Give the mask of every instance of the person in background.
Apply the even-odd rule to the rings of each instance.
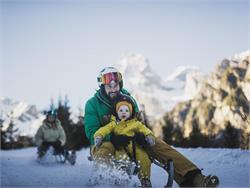
[[[63,154],[64,156],[64,147],[66,140],[66,138],[64,130],[60,122],[57,117],[57,114],[55,110],[51,110],[47,112],[46,119],[44,120],[42,125],[38,130],[35,136],[35,141],[38,147],[38,158],[42,158],[46,153],[51,145],[54,149],[54,154]]]

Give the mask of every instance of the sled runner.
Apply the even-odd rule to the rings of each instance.
[[[160,167],[164,169],[168,174],[168,179],[167,184],[163,187],[172,187],[174,178],[174,167],[173,162],[172,160],[168,160],[167,162],[162,164],[153,157],[154,155],[154,153],[149,145],[146,144],[142,146],[147,153],[151,162]],[[133,173],[135,173],[135,176],[138,172],[138,166],[136,158],[136,142],[134,138],[132,140],[132,151],[133,149],[132,156],[129,152],[127,147],[124,147],[125,152],[126,152],[130,159],[132,164],[134,163],[136,165],[134,169],[137,170]]]
[[[165,184],[164,188],[172,187],[173,186],[174,176],[174,167],[173,160],[169,159],[166,163],[163,163],[163,164],[156,160],[153,156],[154,153],[153,153],[152,149],[148,146],[144,145],[146,146],[143,146],[145,150],[148,154],[149,158],[151,161],[151,162],[160,167],[164,169],[168,174],[168,179],[166,185]]]
[[[52,148],[54,147],[50,147],[46,152],[42,154],[38,152],[37,162],[38,161],[40,163],[44,163],[49,160],[50,160],[49,158],[53,157],[56,162],[59,163],[66,163],[67,161],[72,165],[74,165],[76,161],[76,151],[73,150],[71,151],[65,149],[63,152],[64,153],[58,153]]]
[[[132,156],[125,150],[129,155],[130,161],[123,161],[121,160],[111,159],[111,163],[118,167],[120,169],[124,171],[128,174],[128,175],[131,180],[132,175],[137,175],[138,171],[139,168],[137,162],[136,164],[136,160],[132,154]],[[152,163],[153,163],[161,168],[163,168],[168,174],[168,179],[166,185],[164,186],[165,188],[174,186],[173,185],[174,177],[174,165],[172,160],[168,160],[167,162],[163,164],[156,160],[152,155],[152,150],[148,147],[149,148],[145,148],[147,152]],[[93,160],[92,156],[88,156],[88,160],[90,161],[94,161]],[[135,147],[133,147],[134,149],[133,149],[135,153],[135,151]]]

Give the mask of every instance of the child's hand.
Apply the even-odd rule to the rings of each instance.
[[[96,147],[98,147],[102,144],[103,138],[99,136],[95,138],[94,141]]]
[[[147,135],[145,138],[146,142],[151,146],[155,145],[155,140],[154,136],[150,135]]]

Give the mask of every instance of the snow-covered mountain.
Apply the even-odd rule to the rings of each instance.
[[[14,129],[17,129],[17,132],[14,133],[15,136],[22,136],[33,137],[41,124],[44,118],[45,118],[43,114],[37,111],[36,106],[32,105],[29,105],[24,102],[18,101],[14,101],[8,98],[0,98],[0,118],[3,123],[1,129],[4,131],[6,131],[11,121],[14,123]]]
[[[163,79],[156,73],[152,69],[147,58],[140,54],[125,54],[114,64],[123,75],[125,89],[126,87],[143,107],[145,107],[146,114],[155,118],[161,116],[165,112],[169,110],[178,102],[185,100],[191,99],[198,92],[200,88],[200,84],[204,77],[199,71],[197,67],[193,67],[189,66],[185,67],[184,66],[178,67],[174,73],[164,79]]]
[[[175,71],[164,80],[165,86],[166,84],[169,88],[173,88],[171,93],[174,99],[175,97],[177,102],[178,101],[188,100],[194,97],[201,87],[202,80],[204,80],[205,76],[200,72],[198,67],[190,66],[178,66]]]
[[[191,100],[179,103],[170,111],[165,114],[164,116],[154,123],[154,125],[157,129],[158,135],[162,134],[162,129],[158,128],[161,127],[165,128],[172,126],[181,130],[184,137],[189,137],[195,128],[194,125],[198,125],[199,128],[202,134],[212,136],[216,136],[218,143],[221,143],[221,132],[231,126],[241,131],[237,138],[241,148],[249,148],[249,139],[250,129],[249,125],[250,121],[250,63],[249,65],[250,57],[250,49],[245,52],[237,54],[230,58],[224,59],[216,66],[215,70],[208,75],[206,80],[202,83],[201,88],[202,88]]]

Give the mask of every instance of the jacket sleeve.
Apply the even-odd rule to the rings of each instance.
[[[137,131],[144,134],[145,136],[150,135],[154,135],[152,131],[139,121],[136,121],[136,123]]]
[[[103,138],[107,135],[111,133],[114,129],[114,128],[116,125],[115,121],[111,121],[111,122],[104,126],[98,129],[94,135],[94,138],[98,137],[96,136],[101,136]]]
[[[42,127],[41,125],[36,133],[35,138],[35,142],[37,146],[41,146],[41,145],[43,141],[43,134]]]
[[[57,125],[59,128],[59,132],[60,130],[59,135],[59,139],[61,143],[62,146],[64,146],[66,142],[66,137],[65,132],[62,126],[61,127],[61,123],[58,121],[57,123],[59,124]]]
[[[92,103],[90,102],[92,101],[88,101],[86,104],[85,109],[84,123],[85,131],[87,138],[90,140],[91,144],[94,144],[94,136],[95,132],[99,129],[100,125],[100,123],[98,119],[98,116]]]

